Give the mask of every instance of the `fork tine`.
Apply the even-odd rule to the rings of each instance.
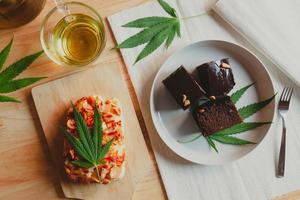
[[[286,87],[285,87],[282,92],[280,97],[280,101],[284,101],[284,97],[286,93],[287,89]]]
[[[287,101],[290,95],[290,88],[288,86],[286,93],[285,98],[284,96],[284,101]]]
[[[290,88],[290,91],[288,99],[287,98],[288,104],[290,102],[293,92],[293,88]]]
[[[289,89],[289,87],[287,87],[286,92],[284,96],[283,101],[285,101],[286,102],[288,98],[289,94],[290,87]]]
[[[288,101],[288,100],[291,94],[292,90],[291,86],[290,88],[289,86],[287,95],[286,99],[287,103]]]

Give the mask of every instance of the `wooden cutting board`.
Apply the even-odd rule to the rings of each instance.
[[[32,89],[32,94],[49,149],[53,160],[56,166],[57,173],[60,175],[62,189],[66,197],[81,199],[99,199],[104,200],[108,199],[112,200],[123,199],[121,200],[131,199],[137,183],[147,174],[151,164],[150,158],[132,103],[124,80],[119,67],[117,64],[112,63],[104,66],[98,66],[79,73],[74,74],[36,87]],[[75,101],[83,96],[93,95],[96,94],[105,97],[115,97],[119,99],[122,105],[125,125],[126,164],[126,175],[122,180],[111,183],[107,185],[95,184],[74,184],[67,180],[65,176],[62,161],[63,134],[60,131],[60,127],[64,126],[66,110],[70,105],[70,101]]]

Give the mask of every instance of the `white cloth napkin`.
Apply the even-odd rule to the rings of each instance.
[[[300,86],[300,65],[299,61],[300,51],[300,0],[219,0],[217,4],[215,5],[214,10],[237,30],[240,34],[244,35],[247,40],[260,51],[268,57],[276,66],[299,86]]]
[[[233,163],[223,166],[207,166],[194,164],[186,161],[175,154],[162,142],[156,131],[152,122],[149,105],[150,95],[150,91],[154,78],[162,63],[175,51],[191,43],[201,40],[207,40],[211,39],[224,40],[240,44],[249,49],[259,57],[268,69],[271,75],[273,82],[276,91],[280,92],[285,84],[293,85],[277,67],[258,52],[223,20],[214,13],[209,14],[181,21],[181,26],[182,38],[176,38],[174,42],[168,50],[162,47],[157,50],[152,54],[135,65],[133,65],[135,59],[142,47],[127,49],[121,49],[121,53],[123,57],[136,93],[160,172],[169,200],[269,200],[274,197],[300,188],[300,136],[297,130],[300,130],[300,117],[299,113],[300,107],[300,89],[296,88],[293,100],[290,105],[292,109],[289,113],[288,125],[286,174],[282,180],[275,177],[275,169],[278,152],[281,133],[281,126],[277,117],[275,119],[271,129],[262,143],[255,150],[245,157]],[[108,20],[118,44],[140,30],[121,27],[124,24],[139,17],[154,16],[161,16],[166,15],[156,1],[154,1],[126,10],[124,10],[109,17]],[[179,16],[188,17],[198,15],[206,12],[206,10],[211,10],[211,6],[215,4],[216,0],[167,0],[178,12]],[[236,0],[237,3],[242,0]]]

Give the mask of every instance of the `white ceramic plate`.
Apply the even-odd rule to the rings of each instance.
[[[198,128],[189,111],[182,111],[162,83],[163,78],[164,79],[182,64],[189,72],[193,72],[198,65],[213,60],[217,60],[223,58],[230,58],[230,62],[232,67],[236,84],[231,93],[251,83],[257,83],[247,91],[237,104],[238,108],[249,104],[269,98],[274,94],[274,89],[269,75],[266,69],[257,57],[244,48],[235,44],[223,41],[211,41],[202,41],[194,43],[178,51],[168,58],[161,67],[154,80],[151,92],[150,103],[152,118],[157,131],[164,143],[177,154],[183,158],[195,163],[211,165],[219,165],[236,160],[244,156],[253,150],[263,140],[271,125],[266,125],[247,132],[236,135],[237,137],[255,142],[258,144],[241,146],[227,145],[216,142],[219,152],[218,154],[209,147],[206,140],[202,137],[195,141],[190,143],[179,143],[178,140],[186,140],[194,137],[200,133]],[[274,116],[275,103],[273,100],[269,105],[251,117],[244,121],[253,122],[272,121]]]

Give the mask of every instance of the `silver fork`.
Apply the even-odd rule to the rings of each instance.
[[[281,94],[280,99],[278,106],[278,108],[279,114],[282,120],[282,124],[283,126],[281,143],[279,157],[278,165],[277,170],[277,177],[279,178],[284,177],[285,163],[285,158],[286,140],[286,130],[285,117],[289,109],[290,101],[292,96],[293,90],[293,88],[285,87]]]

